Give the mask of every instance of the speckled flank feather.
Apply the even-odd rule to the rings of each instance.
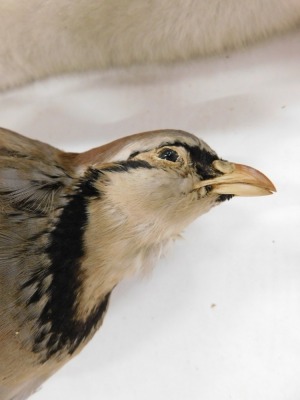
[[[133,135],[81,154],[65,153],[52,147],[5,130],[0,130],[0,341],[0,400],[23,400],[46,379],[81,350],[102,324],[112,290],[123,278],[152,267],[167,247],[191,221],[232,195],[219,190],[223,180],[233,179],[224,172],[234,170],[234,166],[218,159],[216,153],[195,136],[182,131],[166,130]],[[270,192],[274,188],[268,179],[256,171],[255,179],[243,174],[246,183],[266,187]],[[219,181],[214,188],[213,181]]]

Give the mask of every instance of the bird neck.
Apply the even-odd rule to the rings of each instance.
[[[78,297],[77,316],[80,319],[84,319],[86,315],[89,315],[102,298],[108,293],[123,279],[144,271],[150,271],[154,265],[163,253],[171,238],[158,228],[156,222],[140,223],[133,219],[121,209],[104,199],[102,200],[92,200],[89,205],[89,220],[83,237],[85,253],[81,263],[81,268],[82,280],[80,292]]]

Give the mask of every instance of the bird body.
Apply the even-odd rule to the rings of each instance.
[[[221,160],[209,146],[195,136],[185,132],[173,130],[156,131],[129,136],[80,154],[63,152],[51,146],[2,129],[0,133],[0,279],[0,400],[24,400],[46,379],[78,353],[92,337],[101,325],[107,309],[111,292],[123,278],[152,267],[168,245],[197,217],[234,195],[265,195],[275,191],[273,184],[261,173],[251,168]]]

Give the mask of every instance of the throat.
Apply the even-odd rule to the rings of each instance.
[[[172,235],[164,236],[155,230],[151,224],[135,225],[119,211],[115,209],[108,213],[107,210],[101,214],[96,210],[97,204],[90,204],[91,214],[99,216],[90,220],[84,236],[86,255],[81,266],[81,272],[83,277],[80,295],[80,300],[78,304],[77,313],[78,318],[81,319],[92,311],[95,305],[103,298],[103,294],[108,293],[120,282],[124,279],[141,273],[144,274],[151,270],[165,251],[170,243],[175,239]]]

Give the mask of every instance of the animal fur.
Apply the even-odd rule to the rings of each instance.
[[[148,62],[167,62],[201,56],[239,47],[279,32],[298,26],[300,21],[300,0],[177,0],[53,0],[49,1],[35,0],[24,1],[14,0],[1,0],[0,5],[0,90],[24,84],[30,81],[58,74]]]

